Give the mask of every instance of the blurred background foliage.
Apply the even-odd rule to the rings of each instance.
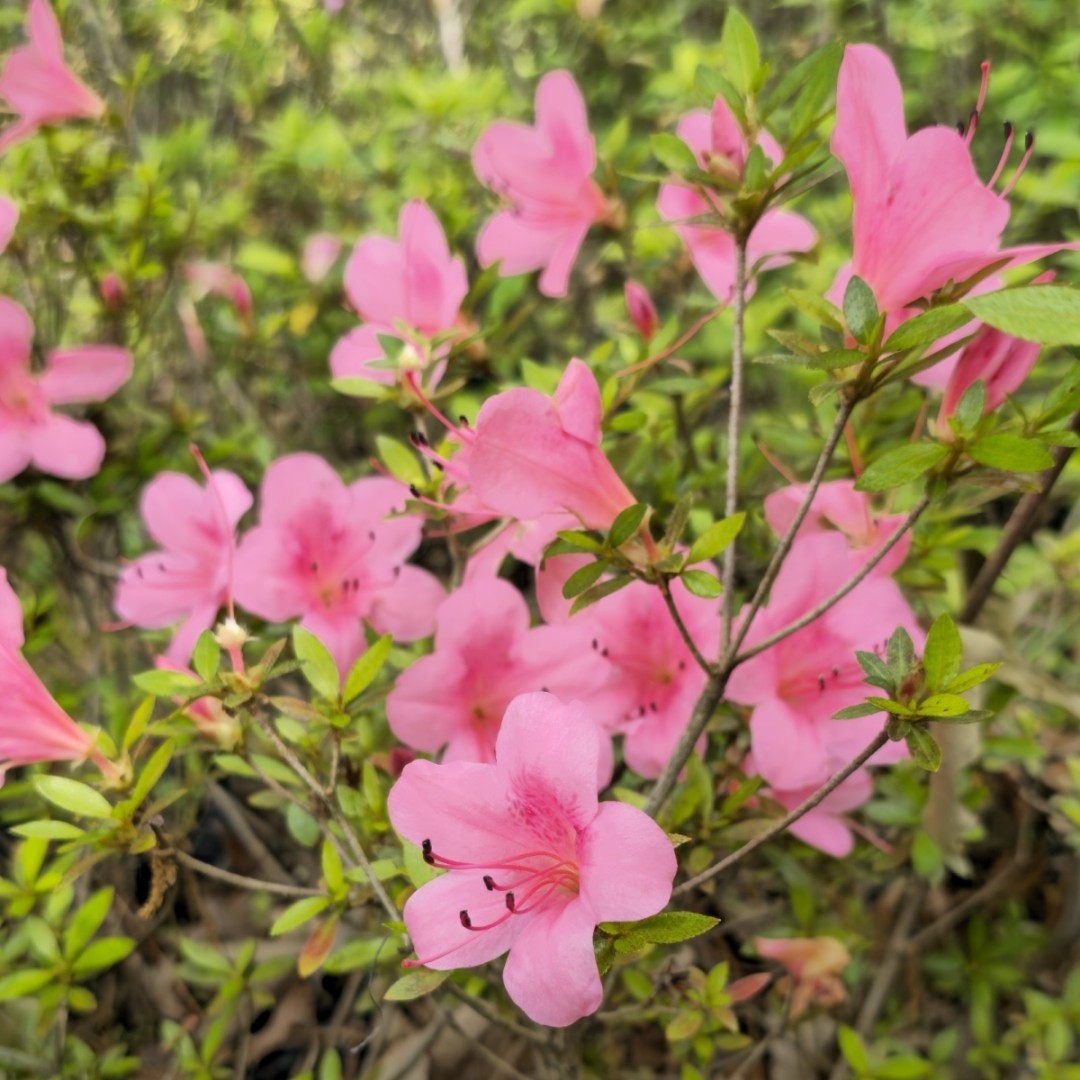
[[[456,356],[449,378],[460,381],[451,412],[472,415],[487,393],[526,377],[524,359],[554,370],[580,354],[604,377],[642,356],[621,296],[628,276],[649,286],[669,339],[714,306],[674,234],[656,215],[650,133],[672,130],[683,112],[708,105],[697,70],[717,66],[725,5],[694,0],[393,0],[347,0],[336,14],[309,0],[57,0],[69,60],[110,103],[106,127],[74,123],[36,135],[0,159],[0,185],[21,207],[19,230],[0,266],[0,289],[32,312],[39,351],[61,344],[111,340],[131,347],[137,362],[132,383],[90,412],[110,442],[105,468],[89,482],[65,485],[29,472],[0,488],[0,557],[29,607],[28,656],[74,716],[116,726],[129,711],[128,675],[149,665],[151,654],[132,634],[105,634],[116,561],[146,549],[137,511],[140,488],[163,468],[194,472],[189,443],[256,486],[266,464],[286,451],[319,451],[349,476],[368,472],[376,431],[405,436],[411,423],[393,401],[374,405],[333,393],[326,359],[335,340],[356,323],[340,292],[343,258],[361,233],[395,233],[398,209],[409,197],[428,199],[469,268],[482,346]],[[1080,475],[1074,464],[1062,479],[1043,530],[1015,557],[982,633],[1009,656],[988,705],[1001,711],[986,733],[984,761],[963,784],[968,850],[951,860],[923,827],[926,785],[903,767],[882,778],[866,817],[894,843],[837,863],[797,845],[780,845],[717,901],[728,923],[712,962],[729,961],[745,932],[841,933],[857,957],[847,979],[863,989],[887,951],[893,913],[930,889],[924,919],[945,912],[951,893],[1006,876],[983,911],[901,957],[904,970],[874,1030],[849,1038],[844,1053],[855,1075],[1074,1078],[1080,984],[1064,979],[1080,938],[1080,756],[1075,666],[1080,655]],[[909,128],[964,119],[975,105],[981,60],[992,60],[989,100],[973,151],[982,176],[990,176],[1001,151],[1000,122],[1036,130],[1036,156],[1015,190],[1008,242],[1080,238],[1080,6],[1056,0],[755,0],[744,5],[774,74],[831,40],[877,42],[892,55],[905,90]],[[565,303],[543,300],[529,276],[497,281],[477,269],[472,242],[493,201],[472,174],[470,147],[496,116],[530,120],[536,78],[555,66],[570,69],[582,86],[600,153],[599,183],[626,205],[626,228],[591,231]],[[664,514],[685,492],[699,492],[702,515],[720,509],[731,317],[721,314],[613,418],[618,460],[632,488]],[[970,567],[993,546],[1016,491],[963,496],[928,519],[903,582],[925,616],[957,603]],[[841,170],[799,203],[823,237],[813,256],[764,279],[748,312],[749,353],[767,351],[766,328],[799,324],[782,287],[825,290],[850,251],[850,199]],[[752,437],[802,478],[817,451],[827,412],[806,402],[814,374],[751,368],[749,427]],[[593,1075],[632,1075],[661,1053],[684,1063],[684,1078],[705,1074],[709,1049],[690,1035],[633,1051],[599,1040]],[[251,321],[218,296],[192,301],[181,268],[197,259],[226,263],[244,276],[255,298]],[[863,454],[909,434],[920,393],[899,389],[869,409],[858,435]],[[339,234],[346,246],[329,278],[312,285],[299,269],[305,238],[318,231]],[[1024,393],[1036,402],[1077,372],[1075,355],[1060,349],[1044,356]],[[750,440],[741,452],[750,507],[780,479]],[[11,779],[0,794],[0,827],[26,818],[27,783]],[[0,53],[21,40],[24,8],[11,2],[0,8]],[[751,580],[768,541],[759,513],[747,533],[744,580]],[[821,1054],[831,1031],[812,1021],[799,1027],[806,1054]],[[193,347],[181,315],[194,302],[206,348]],[[126,297],[108,304],[100,291],[108,274],[121,279]],[[1063,279],[1077,281],[1077,255],[1056,259]],[[705,793],[689,811],[709,818]]]

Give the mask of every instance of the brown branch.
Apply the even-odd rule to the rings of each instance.
[[[888,742],[887,736],[883,730],[862,752],[814,793],[767,830],[751,840],[719,862],[701,872],[674,889],[673,896],[682,895],[726,870],[758,848],[786,830],[791,825],[817,806],[834,790],[863,765]]]
[[[1039,490],[1026,495],[1017,503],[1007,523],[997,546],[980,570],[970,588],[958,621],[969,624],[973,622],[992,593],[995,584],[1017,546],[1029,535],[1037,515],[1073,452],[1073,447],[1062,446],[1055,449],[1053,466],[1043,474]],[[1080,434],[1080,412],[1074,415],[1068,430]]]
[[[704,658],[689,632],[678,610],[671,592],[670,583],[666,577],[662,577],[658,583],[659,588],[669,612],[682,639],[696,662],[706,674],[712,675],[713,670],[712,665]]]
[[[179,849],[173,848],[166,852],[179,862],[200,874],[234,886],[252,891],[262,891],[288,897],[299,898],[326,895],[322,890],[295,885],[255,879],[216,867],[194,857]]]

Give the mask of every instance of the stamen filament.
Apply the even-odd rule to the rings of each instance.
[[[987,185],[989,188],[993,188],[1000,176],[1011,153],[1014,139],[1014,128],[1010,121],[1005,121],[1004,125],[1005,137],[1005,144],[1000,159],[994,172]]]
[[[1013,175],[1001,193],[1002,198],[1007,197],[1026,168],[1032,156],[1035,141],[1034,137],[1034,133],[1029,131],[1025,137],[1025,152]]]

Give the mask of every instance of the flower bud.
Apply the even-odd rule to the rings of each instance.
[[[659,326],[658,314],[651,298],[644,286],[634,280],[628,280],[625,285],[625,299],[629,316],[643,341],[648,344],[655,335]]]
[[[109,271],[101,279],[99,283],[99,292],[107,310],[114,312],[120,309],[127,299],[128,295],[128,289],[122,278],[113,271]]]

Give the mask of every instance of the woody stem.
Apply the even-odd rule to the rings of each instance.
[[[882,730],[862,752],[802,803],[766,831],[757,836],[720,861],[680,885],[673,891],[673,895],[679,895],[689,891],[726,870],[758,848],[785,831],[793,824],[818,805],[833,791],[862,766],[888,742],[888,736]]]
[[[662,595],[669,612],[681,637],[694,659],[706,674],[712,674],[712,666],[705,658],[700,651],[689,632],[675,603],[670,588],[670,583],[666,577],[662,577],[658,584]]]

